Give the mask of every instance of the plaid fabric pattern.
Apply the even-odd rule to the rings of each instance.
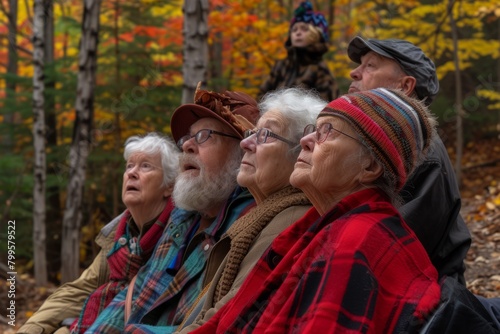
[[[136,243],[132,244],[133,238],[129,230],[129,222],[132,218],[130,213],[127,209],[121,219],[114,240],[114,245],[107,257],[107,261],[110,269],[109,282],[101,286],[92,293],[86,300],[78,319],[77,318],[71,327],[72,333],[84,333],[95,320],[99,314],[113,299],[118,293],[128,285],[130,281],[137,273],[140,267],[145,264],[150,257],[157,243],[173,209],[173,201],[169,198],[162,212],[155,223],[150,227],[144,235],[140,235]],[[120,238],[129,241],[126,243],[120,242]],[[130,248],[134,245],[134,249]]]
[[[208,251],[236,219],[254,205],[254,201],[249,192],[238,188],[221,211],[211,226],[195,236],[188,245],[185,259],[180,269],[175,274],[166,270],[170,263],[174,260],[189,230],[189,226],[199,217],[192,212],[187,212],[177,208],[171,213],[172,220],[165,230],[150,260],[142,267],[137,276],[134,289],[131,314],[128,323],[124,323],[124,303],[127,289],[123,290],[101,314],[91,327],[86,333],[105,333],[142,332],[142,326],[145,332],[150,327],[164,333],[173,331],[181,322],[202,289],[203,271],[208,255]]]
[[[367,189],[348,196],[323,217],[319,217],[313,208],[302,218],[278,236],[250,274],[236,296],[202,327],[191,333],[245,333],[249,332],[290,333],[310,333],[318,330],[322,333],[390,333],[415,332],[426,317],[440,301],[440,288],[437,282],[437,273],[417,239],[382,193],[374,189]]]

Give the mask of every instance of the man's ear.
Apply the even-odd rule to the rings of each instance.
[[[415,89],[416,83],[416,78],[412,76],[404,76],[401,81],[401,88],[403,91],[407,96],[411,96]]]
[[[363,169],[361,173],[360,180],[360,182],[364,184],[368,183],[369,184],[374,182],[381,176],[383,172],[383,168],[379,162],[374,159],[371,156],[367,162],[363,164]]]

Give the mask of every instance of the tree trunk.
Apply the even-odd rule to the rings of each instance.
[[[116,63],[115,64],[115,85],[116,83],[115,99],[120,102],[120,94],[122,90],[120,83],[122,73],[121,72],[121,63],[120,36],[119,22],[121,9],[119,1],[116,1],[114,8],[115,12],[114,15],[113,32],[115,43],[114,47]],[[119,190],[121,189],[120,174],[121,169],[119,164],[121,162],[113,162],[114,166],[111,172],[112,187],[112,198],[113,206],[112,211],[113,217],[117,216],[119,213],[121,194]],[[119,152],[122,144],[120,119],[127,116],[126,114],[122,114],[118,108],[113,109],[114,115],[114,147],[116,152]]]
[[[214,35],[213,41],[209,48],[210,56],[210,75],[209,79],[212,87],[215,91],[219,91],[226,87],[227,89],[227,83],[223,76],[222,69],[222,61],[223,57],[222,52],[223,52],[222,43],[222,33],[218,32]]]
[[[12,77],[18,75],[18,67],[17,44],[16,38],[17,32],[18,0],[9,0],[8,31],[8,56],[7,73],[11,75],[11,77],[7,78],[6,87],[6,99],[7,101],[11,100],[11,103],[8,103],[6,108],[4,114],[4,122],[7,124],[13,124],[15,108],[14,107],[14,102],[16,91],[16,84]],[[13,126],[7,126],[7,132],[3,138],[3,145],[9,151],[11,150],[14,142],[13,137]]]
[[[184,35],[183,48],[183,71],[184,83],[182,97],[182,103],[192,103],[197,84],[199,82],[205,83],[206,79],[208,63],[208,29],[207,22],[209,6],[208,0],[185,0],[183,8],[184,18],[183,37]]]
[[[53,0],[44,0],[44,11],[45,15],[44,28],[44,36],[45,46],[44,51],[45,85],[44,103],[46,131],[46,143],[47,147],[57,147],[57,128],[55,94],[55,87],[56,77],[54,65],[54,5]],[[59,186],[57,184],[47,187],[47,209],[46,216],[51,218],[46,224],[49,231],[61,231],[62,221]],[[60,267],[60,255],[61,239],[59,233],[51,233],[47,238],[47,253],[49,265],[48,269],[51,277],[55,276]],[[47,177],[57,177],[58,169],[53,159],[49,155],[47,163]]]
[[[453,6],[455,2],[454,0],[449,0],[448,7],[453,44],[453,57],[455,68],[454,72],[455,76],[455,97],[456,123],[456,151],[455,172],[459,186],[461,185],[462,169],[461,162],[463,154],[463,119],[462,98],[462,83],[460,74],[460,70],[458,50],[458,35],[456,23],[453,14]]]
[[[333,1],[329,1],[328,10],[328,22],[329,26],[330,38],[333,39],[333,26],[335,22],[335,0],[331,0]],[[330,42],[332,43],[333,41],[331,40]]]
[[[72,144],[70,149],[69,158],[70,167],[65,210],[63,218],[62,251],[62,282],[74,280],[79,274],[79,235],[82,216],[81,209],[83,201],[83,194],[86,170],[91,141],[90,137],[93,114],[93,105],[97,60],[97,51],[99,27],[99,17],[101,0],[85,0],[82,23],[82,35],[80,43],[79,60],[79,71],[77,81],[77,96],[75,105],[76,113]]]
[[[34,6],[33,47],[33,61],[34,65],[33,84],[33,114],[34,119],[33,130],[34,154],[34,177],[33,200],[33,233],[35,278],[37,286],[46,285],[47,281],[46,238],[45,218],[46,214],[45,197],[46,166],[45,143],[44,91],[44,36],[44,14],[43,0],[35,0]]]

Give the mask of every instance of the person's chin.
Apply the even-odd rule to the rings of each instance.
[[[200,170],[198,169],[188,169],[181,172],[180,176],[186,178],[194,178],[199,176],[200,174]]]
[[[240,171],[237,176],[237,182],[240,186],[244,187],[248,187],[247,188],[253,184],[253,178],[249,174],[244,172],[240,170]]]
[[[136,196],[130,194],[126,194],[122,196],[122,201],[128,209],[129,208],[135,206],[140,205],[141,203],[140,199]]]
[[[299,167],[299,168],[296,167],[292,173],[289,180],[291,185],[296,188],[300,188],[300,186],[304,184],[304,183],[307,178],[307,173],[309,172],[304,169]]]
[[[354,87],[349,87],[348,93],[350,94],[355,93],[360,91],[358,88]]]

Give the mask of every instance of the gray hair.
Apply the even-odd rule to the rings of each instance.
[[[300,150],[299,142],[303,135],[304,127],[309,124],[315,124],[317,116],[328,103],[323,100],[312,90],[307,90],[300,88],[285,88],[265,94],[259,104],[260,116],[271,110],[276,110],[280,112],[289,123],[287,129],[287,133],[283,135],[299,145],[293,149],[293,155],[296,159]]]
[[[137,153],[142,153],[150,155],[160,154],[161,163],[163,172],[163,185],[168,187],[173,185],[178,174],[179,170],[178,171],[180,152],[173,140],[169,137],[161,135],[157,133],[149,133],[143,136],[130,136],[125,142],[124,154],[123,155],[125,160],[128,160],[131,155]]]

